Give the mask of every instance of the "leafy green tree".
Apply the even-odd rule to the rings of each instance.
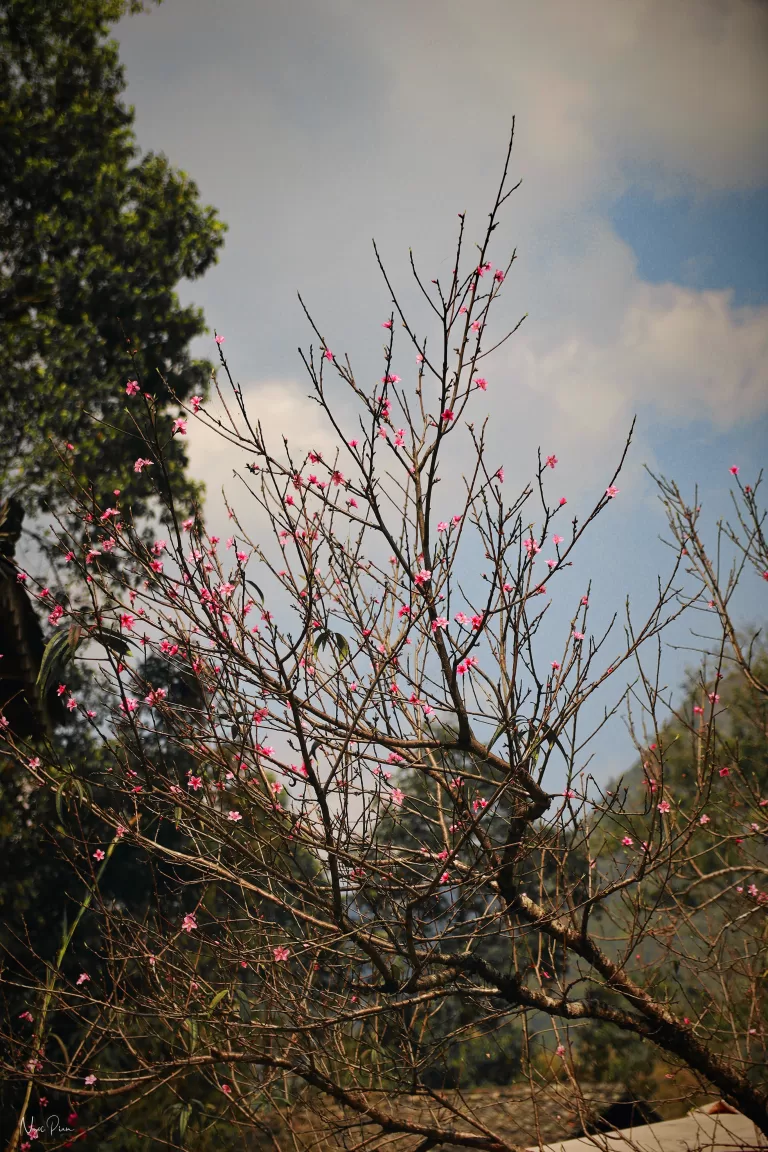
[[[72,470],[71,481],[105,498],[117,486],[122,490],[121,507],[141,517],[150,509],[153,485],[169,488],[180,498],[191,499],[197,490],[185,475],[186,453],[178,435],[167,446],[164,467],[138,473],[132,467],[142,444],[126,406],[125,383],[134,378],[150,397],[160,433],[170,426],[170,404],[205,392],[211,367],[190,355],[189,342],[206,330],[200,310],[181,306],[175,289],[181,279],[196,280],[214,263],[225,231],[214,209],[201,204],[195,183],[162,155],[139,153],[133,130],[134,112],[122,99],[126,81],[115,41],[109,38],[110,24],[142,5],[135,0],[0,0],[0,323],[4,336],[0,350],[0,491],[21,496],[27,511],[64,511],[70,502],[61,483],[63,466]]]
[[[152,514],[154,494],[187,503],[199,498],[199,489],[187,476],[183,439],[169,435],[174,402],[205,395],[211,365],[190,355],[189,344],[206,330],[200,310],[179,304],[177,283],[198,278],[214,263],[225,233],[215,211],[201,203],[195,183],[163,156],[139,153],[133,130],[134,112],[124,101],[125,77],[110,29],[116,20],[143,7],[141,0],[0,0],[0,323],[4,337],[0,350],[0,493],[7,506],[25,510],[27,523],[51,512],[72,531],[69,491],[80,488],[103,500],[121,488],[120,511],[140,518]],[[101,943],[93,903],[77,918],[91,885],[95,861],[72,852],[72,829],[95,843],[104,835],[62,778],[62,793],[32,787],[20,766],[38,750],[28,741],[24,759],[0,756],[0,826],[6,866],[0,880],[1,944],[9,985],[4,1009],[17,1015],[25,1007],[24,986],[52,963],[75,920],[78,926],[60,961],[60,976],[71,986]],[[118,845],[99,886],[99,896],[141,925],[155,908],[166,908],[194,895],[179,876],[150,869],[145,858]],[[40,751],[51,747],[71,771],[89,774],[109,750],[95,745],[86,725],[78,722],[34,737]],[[78,1038],[87,1022],[60,1012],[46,1024],[65,1046]],[[163,443],[163,465],[136,473],[133,465],[150,434]],[[19,1092],[3,1089],[3,1120],[13,1127]],[[69,668],[66,680],[87,698],[89,687]],[[111,1147],[132,1147],[130,1136],[111,1133]],[[162,751],[180,774],[182,763],[174,748]],[[125,394],[129,379],[140,383],[139,395]],[[179,835],[170,824],[158,832],[171,840]],[[12,733],[24,739],[9,705]],[[17,600],[24,600],[24,588],[12,581]],[[156,1110],[146,1128],[159,1130]]]

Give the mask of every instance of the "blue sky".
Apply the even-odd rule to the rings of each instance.
[[[610,218],[619,237],[630,245],[637,261],[638,275],[652,283],[670,282],[701,290],[733,289],[733,301],[736,306],[768,304],[768,187],[745,191],[657,198],[650,192],[632,187],[608,207]]]
[[[593,578],[605,614],[648,599],[668,557],[658,540],[665,524],[643,465],[675,477],[687,492],[697,483],[710,527],[728,510],[731,463],[752,478],[765,462],[768,439],[768,120],[768,8],[749,0],[633,0],[632,4],[561,0],[535,6],[516,0],[476,0],[470,11],[457,0],[324,0],[273,4],[248,0],[166,0],[160,8],[124,21],[118,30],[141,147],[161,150],[192,175],[231,226],[219,266],[182,294],[203,306],[210,326],[225,334],[228,358],[268,436],[286,433],[304,450],[323,441],[296,349],[311,339],[295,295],[300,289],[334,351],[348,351],[361,379],[380,375],[381,320],[390,307],[370,251],[373,235],[406,298],[409,246],[430,278],[450,267],[457,212],[466,209],[470,239],[478,238],[495,188],[512,113],[518,118],[512,169],[523,181],[497,234],[496,264],[516,245],[519,258],[505,286],[498,321],[509,325],[529,313],[517,337],[487,363],[490,451],[506,464],[510,492],[532,475],[537,445],[560,458],[557,477],[575,510],[583,510],[602,490],[633,416],[638,415],[637,436],[615,500],[583,557],[583,579]],[[202,431],[192,430],[191,468],[208,485],[211,524],[224,517],[220,489],[231,477],[233,454]],[[626,763],[628,748],[618,730],[602,743],[596,762],[603,776]],[[743,620],[765,620],[767,584],[747,579],[740,609]],[[688,657],[665,649],[667,683],[680,684]],[[394,368],[407,380],[413,360],[397,351]]]

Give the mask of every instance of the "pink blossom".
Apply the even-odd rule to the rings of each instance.
[[[195,395],[191,397],[190,403],[193,413],[198,413],[203,402],[203,398],[199,395]]]
[[[730,771],[729,767],[725,766],[719,769],[719,777],[726,777],[730,775]]]
[[[555,534],[553,537],[553,543],[557,546],[562,543],[564,539],[562,536]]]
[[[90,981],[90,977],[88,973],[82,972],[75,983],[79,986],[82,985]]]
[[[190,933],[197,928],[197,924],[195,916],[193,913],[187,913],[182,922],[182,930]]]
[[[134,464],[134,473],[141,473],[144,467],[153,466],[153,462],[151,459],[138,457]]]
[[[561,1044],[559,1044],[556,1049],[556,1054],[559,1056],[563,1056],[566,1051],[565,1047]]]
[[[504,482],[504,469],[502,465],[495,474],[495,478],[497,478],[501,484]]]
[[[135,380],[131,380],[126,383],[125,391],[128,396],[134,396],[139,392],[140,388],[138,381]]]
[[[187,422],[186,418],[180,416],[173,421],[172,428],[172,435],[177,432],[181,435],[187,435]]]
[[[223,1083],[221,1086],[222,1091],[225,1095],[230,1096],[232,1092],[231,1086],[227,1083]]]
[[[414,583],[418,586],[422,586],[431,580],[431,570],[423,568],[414,576]]]
[[[619,493],[619,489],[612,485],[607,488],[605,493],[608,498],[613,498]]]
[[[442,412],[441,419],[446,422],[451,422],[455,419],[454,413],[451,409],[447,409]]]
[[[385,384],[393,383],[394,384],[399,383],[401,379],[398,375],[392,374],[387,374],[381,378],[381,382]]]
[[[286,946],[276,946],[273,950],[273,954],[275,961],[280,962],[286,961],[290,955],[290,949]]]
[[[710,821],[710,817],[704,812],[699,819],[700,825],[707,825]]]
[[[48,615],[48,622],[53,626],[57,625],[64,614],[64,610],[62,606],[57,604]]]
[[[202,779],[200,776],[190,775],[188,781],[188,787],[195,791],[199,790],[202,786]]]
[[[555,454],[549,455],[546,459],[546,464],[550,469],[554,469],[559,461]]]
[[[29,1022],[33,1022],[33,1017],[30,1011],[26,1010],[19,1014],[19,1019],[23,1019]]]
[[[225,339],[222,335],[216,334],[215,337],[215,342],[220,346],[222,345]]]
[[[729,468],[730,473],[735,476],[738,475],[738,474],[740,470],[739,466],[734,465]]]
[[[559,501],[559,506],[563,506],[567,504],[567,501],[565,497],[561,497]]]
[[[96,1082],[97,1078],[94,1074],[90,1074],[84,1078],[84,1083],[88,1086],[93,1086]]]
[[[435,632],[439,629],[443,629],[447,628],[448,624],[448,619],[439,615],[432,623],[431,627],[433,632]]]
[[[23,584],[27,582],[28,578],[27,574],[23,571],[19,571],[16,575],[17,583]]]
[[[633,845],[633,840],[630,836],[625,836],[622,840],[622,846],[629,847]]]
[[[585,637],[585,634],[574,630],[573,633],[573,639],[577,641],[583,641]]]
[[[665,800],[661,800],[658,805],[658,809],[660,813],[668,813],[671,807],[669,802]]]
[[[182,522],[182,529],[185,531],[191,531],[194,525],[194,517],[189,517]]]
[[[450,875],[448,871],[444,871],[440,877],[440,883],[446,883],[450,882]]]
[[[443,532],[447,531],[449,526],[447,521],[440,521],[437,525],[437,532]]]
[[[397,806],[401,806],[405,798],[404,793],[398,788],[392,788],[391,798],[392,802]]]
[[[99,862],[103,861],[105,858],[105,853],[102,849],[98,849],[94,851],[93,856],[96,861]]]
[[[328,348],[326,348],[323,353],[325,359],[329,361],[333,361],[333,352]]]
[[[486,391],[487,389],[487,381],[484,377],[479,377],[474,380],[475,385],[481,390]]]
[[[334,470],[332,474],[331,478],[333,482],[337,487],[345,483],[345,479],[342,473],[338,470]]]
[[[556,671],[560,669],[561,665],[558,661],[552,661],[551,663],[551,667]]]
[[[386,329],[392,329],[393,324],[391,319],[384,322],[380,325]]]
[[[711,703],[715,703],[719,702],[720,698],[719,694],[713,693],[708,694],[708,698]]]
[[[232,822],[239,822],[242,818],[240,812],[235,810],[230,810],[227,815],[227,819]]]

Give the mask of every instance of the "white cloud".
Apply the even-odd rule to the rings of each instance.
[[[226,498],[240,516],[248,515],[251,519],[263,519],[262,513],[247,492],[240,477],[250,480],[245,464],[257,458],[247,452],[248,430],[225,386],[222,391],[227,408],[234,418],[235,426],[245,439],[244,446],[233,443],[202,419],[190,420],[188,447],[191,473],[206,483],[206,514],[212,527],[220,532],[226,525]],[[243,385],[243,398],[249,421],[253,427],[260,425],[268,448],[276,455],[282,455],[282,438],[286,436],[291,450],[301,459],[311,449],[320,452],[328,459],[333,459],[336,441],[318,417],[318,407],[308,396],[306,388],[291,380],[266,380]],[[223,402],[214,394],[205,411],[214,420],[220,420],[227,428],[231,427]]]
[[[494,450],[519,458],[528,476],[539,440],[575,461],[571,485],[592,485],[637,410],[641,411],[639,458],[652,459],[653,425],[679,426],[697,417],[725,430],[766,413],[768,309],[735,310],[727,292],[701,292],[640,281],[633,254],[612,231],[607,210],[628,186],[640,183],[659,195],[757,187],[768,182],[768,53],[768,7],[753,0],[581,0],[531,4],[516,0],[475,0],[470,9],[458,0],[328,0],[321,17],[311,0],[273,6],[230,0],[167,0],[160,9],[125,24],[124,47],[142,144],[163,147],[196,177],[232,227],[221,267],[190,293],[228,338],[227,347],[240,374],[256,382],[247,391],[256,415],[308,448],[320,425],[304,386],[275,379],[301,371],[294,347],[308,332],[293,297],[299,285],[335,352],[349,346],[362,379],[378,376],[382,291],[371,259],[369,236],[376,235],[399,284],[406,280],[409,243],[431,277],[449,267],[456,210],[467,207],[470,245],[482,229],[512,111],[519,125],[512,169],[525,182],[509,203],[498,246],[518,244],[520,257],[505,288],[504,312],[511,323],[527,310],[529,318],[512,345],[488,364]],[[211,500],[231,470],[231,450],[193,441],[192,468],[208,482]]]

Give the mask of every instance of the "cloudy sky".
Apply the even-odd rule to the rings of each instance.
[[[768,437],[768,6],[758,0],[473,0],[165,0],[161,7],[124,21],[118,30],[141,147],[163,151],[191,175],[230,228],[218,268],[184,291],[226,339],[227,356],[257,415],[271,432],[287,432],[306,448],[320,435],[297,350],[311,340],[295,294],[300,291],[334,352],[349,351],[360,377],[381,373],[381,327],[391,304],[374,262],[370,238],[375,237],[395,281],[408,297],[408,248],[429,278],[450,272],[458,211],[467,210],[468,237],[479,240],[497,183],[512,115],[517,126],[512,168],[522,184],[511,200],[492,255],[497,265],[518,249],[495,319],[500,328],[528,315],[518,334],[493,361],[485,402],[492,421],[492,452],[520,484],[531,474],[538,445],[559,457],[558,480],[576,509],[602,491],[634,414],[639,427],[617,498],[582,560],[597,592],[618,609],[627,593],[640,605],[668,560],[658,538],[665,524],[643,464],[675,477],[688,490],[697,483],[711,523],[727,509],[731,463],[753,478],[765,460]],[[218,491],[231,475],[231,455],[200,434],[191,438],[193,470],[209,484],[211,516],[219,515]],[[766,619],[766,586],[754,578],[744,595],[743,618]],[[686,657],[670,654],[668,680],[678,683]],[[404,349],[399,374],[414,370],[412,352]]]

